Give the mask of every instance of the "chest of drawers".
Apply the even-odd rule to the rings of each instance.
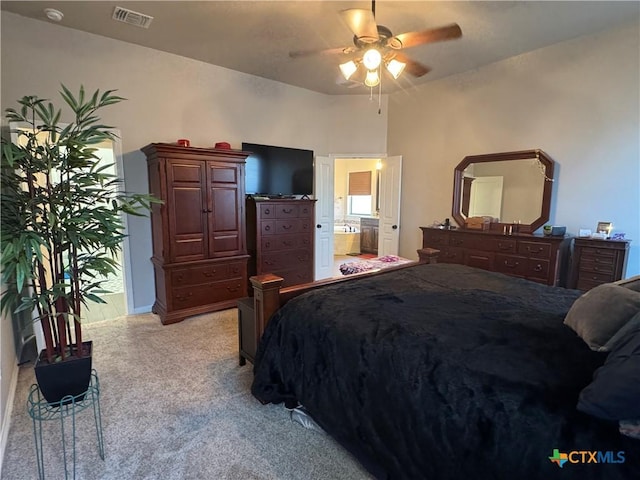
[[[314,234],[314,200],[259,200],[247,198],[247,245],[250,256],[249,267],[249,276],[270,273],[283,277],[283,287],[313,281],[314,264],[313,260],[314,252],[313,238]]]
[[[625,273],[630,241],[625,241],[584,238],[575,238],[572,266],[572,271],[570,287],[585,291],[603,283],[613,282],[622,279]]]
[[[422,227],[423,235],[423,248],[432,248],[440,250],[437,263],[456,263],[498,272],[550,285],[566,285],[566,268],[570,239],[563,237],[548,237],[526,234],[505,235],[500,233],[488,231],[450,230]]]

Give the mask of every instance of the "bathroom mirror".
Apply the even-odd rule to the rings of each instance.
[[[454,182],[452,215],[458,225],[464,228],[466,219],[475,216],[489,216],[495,219],[491,227],[500,229],[502,225],[520,223],[520,232],[531,233],[546,223],[549,219],[554,167],[554,161],[539,149],[522,151],[466,156],[454,170]]]

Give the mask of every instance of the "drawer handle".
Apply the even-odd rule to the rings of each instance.
[[[284,241],[282,242],[284,246],[291,246],[294,244],[290,241]]]
[[[269,231],[271,229],[270,225],[267,225],[263,228],[265,228],[265,231]]]
[[[270,209],[268,208],[264,210],[265,214],[270,214]]]
[[[292,228],[292,225],[282,225],[282,227],[284,230],[288,230]]]
[[[543,270],[543,268],[541,264],[537,264],[534,268],[533,270],[536,272],[539,272]]]
[[[216,272],[215,268],[213,271],[207,272],[203,272],[203,275],[206,277],[212,277]]]
[[[181,274],[177,276],[176,280],[178,281],[182,281],[183,279],[183,275]]]
[[[239,287],[239,285],[237,285],[233,287],[227,287],[227,290],[230,292],[234,292],[238,291]]]
[[[505,260],[504,263],[504,265],[510,268],[515,268],[520,264],[517,261],[512,264]]]
[[[270,248],[271,244],[270,246],[270,242],[265,242],[265,246],[266,248]]]
[[[543,251],[542,247],[538,247],[534,249],[530,246],[527,246],[527,251],[533,253],[539,253]]]
[[[192,297],[192,292],[187,293],[189,294],[183,295],[177,295],[176,299],[179,301],[183,301],[190,297]]]
[[[273,261],[265,260],[265,264],[269,265],[273,265],[275,263],[271,262]]]
[[[504,245],[500,243],[498,245],[499,249],[504,250],[511,250],[511,245]]]
[[[286,214],[292,213],[293,209],[289,209],[284,208],[283,207],[282,212]]]

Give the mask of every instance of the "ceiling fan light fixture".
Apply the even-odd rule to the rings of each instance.
[[[365,82],[364,80],[365,85],[369,87],[373,87],[377,86],[380,82],[380,79],[377,70],[368,70],[366,75]]]
[[[391,59],[390,61],[386,63],[386,67],[389,73],[396,79],[400,76],[404,69],[406,65],[406,63],[399,61],[395,59]]]
[[[339,65],[342,74],[346,80],[349,80],[351,76],[355,73],[358,67],[356,63],[352,60],[351,60],[347,62]]]
[[[371,48],[364,53],[363,58],[363,62],[368,70],[374,70],[381,64],[382,57],[379,51],[375,48]]]

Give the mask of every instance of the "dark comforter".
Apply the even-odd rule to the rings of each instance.
[[[578,392],[590,382],[594,370],[604,362],[605,354],[594,352],[563,323],[564,316],[580,292],[550,287],[463,266],[438,264],[416,266],[374,277],[323,288],[293,299],[272,317],[259,347],[252,393],[263,402],[302,404],[322,427],[351,452],[378,478],[476,479],[481,478],[523,479],[536,478],[636,478],[640,458],[640,443],[619,435],[616,424],[603,422],[576,411]],[[565,463],[562,469],[548,459],[556,448],[563,454],[573,451],[625,451],[625,464]]]

